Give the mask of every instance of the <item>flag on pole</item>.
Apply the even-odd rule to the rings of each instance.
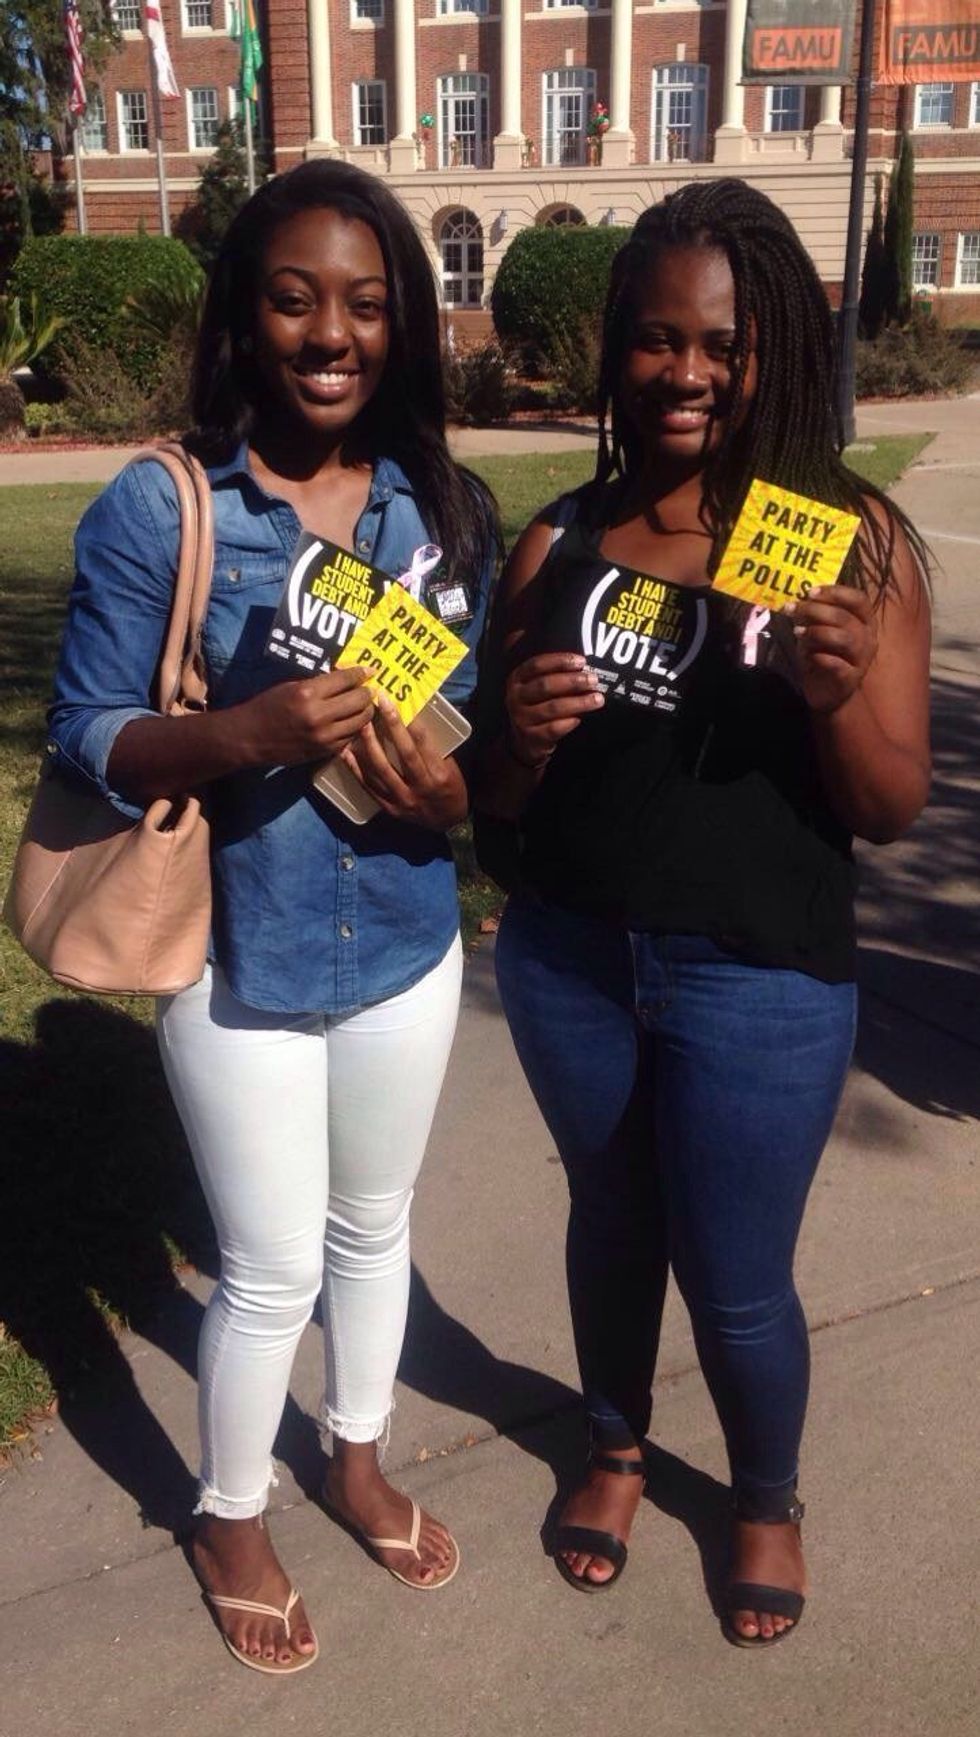
[[[169,53],[160,7],[159,0],[146,0],[145,8],[146,32],[150,43],[158,90],[161,96],[175,98],[180,96],[180,90]]]
[[[263,65],[263,55],[255,5],[255,0],[232,0],[230,34],[240,45],[239,85],[243,101],[256,102],[258,95],[258,77]]]
[[[87,105],[87,95],[84,81],[83,32],[77,0],[64,0],[64,20],[71,79],[68,101],[68,107],[71,114],[77,117],[84,115]]]

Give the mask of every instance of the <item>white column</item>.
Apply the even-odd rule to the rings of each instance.
[[[329,0],[308,0],[308,28],[312,121],[312,136],[308,148],[308,155],[332,154],[339,150],[333,126],[331,73]]]
[[[418,167],[414,137],[416,129],[416,24],[414,0],[394,0],[394,37],[396,92],[396,132],[389,145],[389,163],[392,171],[400,173],[412,172]]]
[[[840,86],[822,86],[820,96],[820,118],[813,130],[811,145],[811,160],[820,161],[842,160],[844,155],[844,130],[841,123],[841,107],[842,91]]]
[[[725,24],[725,55],[723,81],[722,122],[715,135],[714,158],[715,162],[732,163],[744,161],[748,154],[748,138],[744,124],[744,88],[741,83],[747,7],[747,0],[728,0]]]
[[[500,56],[501,103],[501,131],[493,140],[493,168],[512,170],[520,168],[523,133],[521,110],[521,62],[522,0],[500,0],[501,51]]]
[[[605,167],[623,167],[632,162],[634,139],[630,124],[632,66],[633,0],[612,0],[610,78],[610,125],[603,139],[602,162]]]

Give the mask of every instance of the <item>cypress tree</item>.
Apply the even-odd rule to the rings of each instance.
[[[859,304],[859,325],[861,336],[872,340],[877,337],[885,318],[887,290],[887,270],[884,235],[883,177],[880,173],[875,175],[875,190],[872,220],[867,238]]]
[[[906,325],[911,317],[912,301],[912,239],[914,220],[914,155],[910,136],[906,130],[902,136],[900,151],[891,176],[887,214],[884,227],[887,288],[885,311],[887,319]]]

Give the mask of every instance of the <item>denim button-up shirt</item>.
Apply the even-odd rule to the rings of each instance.
[[[380,815],[364,826],[354,826],[312,788],[309,767],[295,766],[237,772],[208,786],[214,902],[212,950],[240,1001],[270,1011],[348,1012],[406,990],[438,963],[453,939],[458,921],[455,873],[448,842],[438,833]],[[76,534],[76,574],[49,721],[50,749],[69,776],[88,778],[124,813],[141,813],[107,785],[106,770],[115,739],[127,721],[153,713],[151,692],[171,604],[180,519],[174,487],[161,465],[127,466],[87,510]],[[260,488],[249,468],[244,444],[229,462],[209,468],[215,506],[215,566],[203,638],[211,708],[234,706],[285,676],[263,650],[302,526],[292,506]],[[390,459],[379,460],[355,536],[355,552],[391,574],[408,568],[414,550],[431,540],[403,471]],[[467,576],[473,618],[456,630],[471,648],[442,691],[456,705],[467,700],[475,684],[475,650],[485,614],[495,555],[489,548],[481,571]]]

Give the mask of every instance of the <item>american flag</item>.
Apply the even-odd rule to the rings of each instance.
[[[71,76],[71,82],[68,104],[70,113],[78,118],[86,112],[87,96],[84,80],[84,61],[82,47],[83,33],[77,0],[64,0],[64,21]]]

